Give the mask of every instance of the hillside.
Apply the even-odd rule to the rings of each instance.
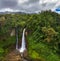
[[[28,53],[28,58],[32,60],[33,61],[60,61],[60,56],[59,58],[60,54],[60,15],[54,12],[48,11],[44,11],[38,14],[16,14],[18,13],[14,14],[0,14],[0,60],[3,61],[4,61],[5,57],[9,55],[11,53],[13,53],[11,52],[17,49],[15,49],[16,41],[16,29],[18,32],[19,46],[20,48],[22,33],[23,29],[26,28],[26,36],[25,34],[26,39],[27,43],[26,41]],[[12,35],[10,34],[13,33]],[[8,57],[7,58],[8,60]]]

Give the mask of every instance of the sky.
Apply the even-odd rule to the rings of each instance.
[[[60,9],[60,0],[0,0],[0,12],[9,11],[14,12],[23,11],[21,12],[26,12],[37,13],[43,10],[43,11],[48,10],[50,10],[60,13],[60,11],[56,11],[56,9]]]

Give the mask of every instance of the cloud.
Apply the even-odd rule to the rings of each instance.
[[[29,0],[18,0],[18,3],[21,4],[22,4],[28,1]]]
[[[12,10],[10,11],[17,11],[15,10],[19,11],[30,12],[38,12],[42,10],[48,10],[52,9],[50,10],[55,11],[55,9],[59,7],[60,9],[60,0],[0,0],[0,11],[4,11],[5,9],[5,11],[10,10],[8,11]]]
[[[0,0],[1,5],[0,3],[0,9],[5,8],[12,8],[16,6],[17,4],[17,0]]]
[[[8,8],[3,8],[5,9],[1,9],[0,12],[5,12],[7,11],[10,12],[8,11],[13,12],[17,12],[21,10],[15,10]]]

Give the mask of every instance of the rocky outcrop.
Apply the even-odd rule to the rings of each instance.
[[[17,51],[13,51],[11,52],[5,57],[6,59],[4,60],[9,61],[22,61],[22,59],[20,53]]]
[[[28,50],[24,51],[23,56],[24,57],[22,57],[20,52],[15,50],[15,51],[10,52],[5,58],[5,61],[31,61],[29,60],[28,60],[27,51]]]

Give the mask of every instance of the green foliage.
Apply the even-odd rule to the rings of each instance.
[[[4,49],[2,48],[0,48],[0,55],[1,57],[4,53]]]
[[[59,55],[58,55],[60,52],[59,53],[60,49],[59,47],[60,45],[58,45],[60,42],[60,15],[56,13],[49,11],[44,11],[46,12],[42,12],[38,14],[9,14],[1,15],[0,18],[0,40],[1,38],[0,43],[0,51],[1,55],[6,54],[9,52],[10,49],[11,51],[10,46],[16,44],[15,38],[16,40],[15,36],[10,37],[12,36],[10,36],[12,29],[16,29],[16,27],[18,27],[19,35],[19,41],[21,39],[21,35],[24,27],[26,27],[27,34],[26,38],[27,36],[28,44],[28,49],[29,57],[33,59],[40,59],[38,58],[43,59],[39,61],[60,61]]]

